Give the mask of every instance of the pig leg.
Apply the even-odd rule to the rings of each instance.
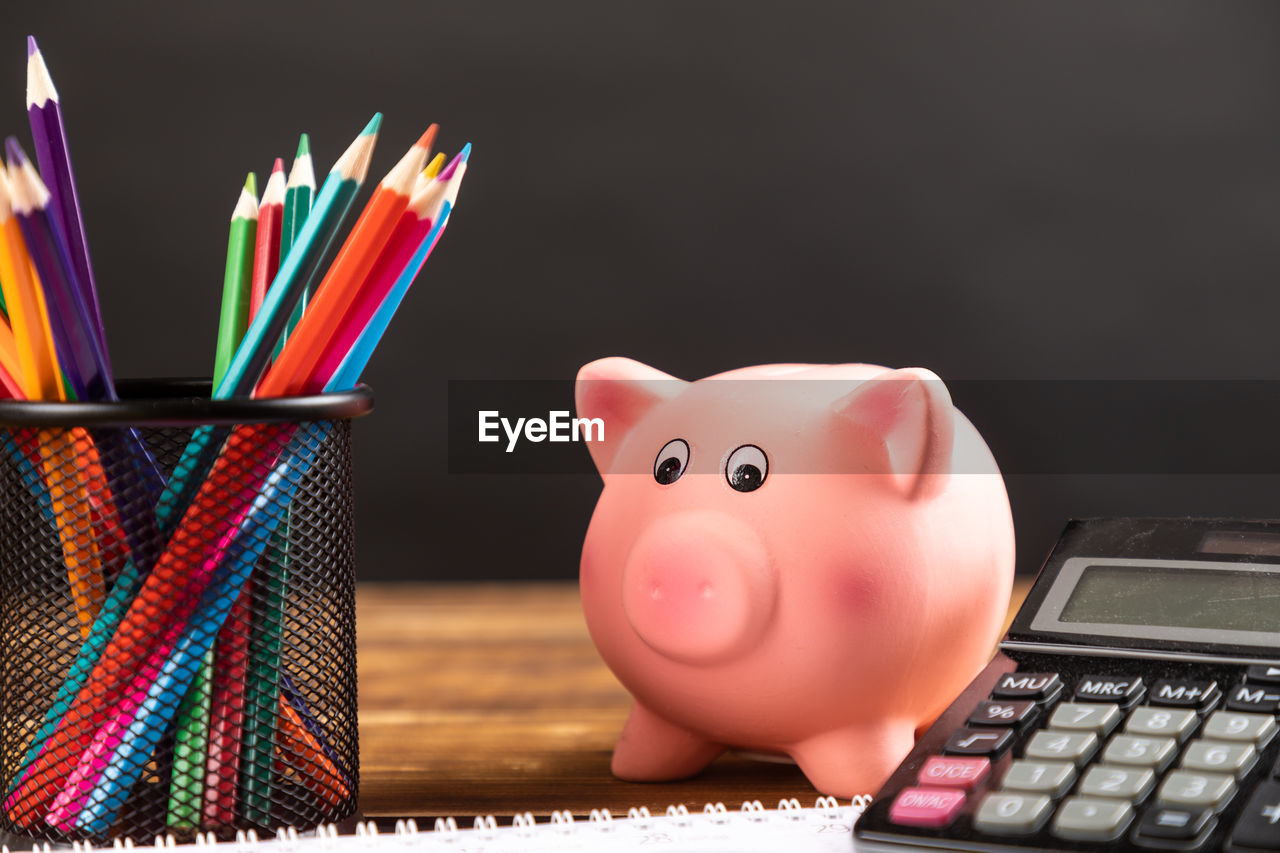
[[[659,717],[636,701],[613,753],[611,768],[614,775],[627,781],[664,781],[689,777],[702,770],[724,751],[724,746],[712,743]]]
[[[873,795],[912,748],[915,742],[913,726],[906,721],[887,721],[872,725],[839,729],[820,734],[795,744],[788,751],[812,785],[824,794],[846,799],[862,794]]]

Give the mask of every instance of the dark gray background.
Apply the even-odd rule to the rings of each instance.
[[[387,114],[373,179],[433,120],[445,151],[473,141],[474,155],[456,218],[367,374],[379,408],[357,427],[358,566],[362,578],[482,579],[572,577],[599,480],[584,475],[448,475],[445,408],[448,379],[565,379],[600,355],[628,354],[688,379],[751,363],[860,361],[930,367],[945,378],[1280,378],[1280,5],[1264,2],[847,2],[843,3],[395,3],[7,4],[0,42],[0,126],[28,138],[23,102],[26,33],[38,35],[63,98],[117,375],[207,375],[211,367],[228,218],[245,172],[292,155],[298,131],[309,130],[321,173],[376,109]],[[1034,569],[1068,515],[1151,513],[1275,516],[1280,479],[1270,476],[1030,476],[1010,474],[1022,570]],[[1052,426],[989,408],[979,419],[997,456],[1054,439]],[[1216,425],[1209,410],[1183,428],[1203,442]]]

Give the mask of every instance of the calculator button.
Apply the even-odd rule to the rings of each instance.
[[[946,826],[954,820],[963,806],[966,796],[963,791],[939,788],[906,788],[900,792],[890,808],[889,821],[900,825],[937,828]]]
[[[1057,673],[1031,673],[1011,672],[1002,676],[991,693],[994,698],[1029,700],[1044,703],[1052,701],[1061,691],[1061,682]]]
[[[1110,764],[1135,765],[1152,767],[1158,772],[1162,771],[1172,759],[1176,749],[1176,741],[1172,738],[1122,735],[1116,735],[1107,745],[1103,753],[1103,762]]]
[[[943,752],[952,755],[996,755],[1002,753],[1013,743],[1014,735],[1009,729],[978,729],[961,727],[950,736],[944,747]]]
[[[988,776],[990,769],[990,761],[984,757],[954,757],[932,756],[924,764],[917,774],[917,784],[924,786],[940,786],[970,791]]]
[[[1151,704],[1156,705],[1191,708],[1205,711],[1215,705],[1220,695],[1216,682],[1211,680],[1193,680],[1171,679],[1158,681],[1151,688],[1148,700]]]
[[[1051,716],[1048,724],[1052,729],[1075,731],[1092,731],[1102,736],[1107,736],[1120,720],[1120,709],[1116,704],[1078,703],[1060,703]]]
[[[1248,683],[1259,684],[1267,684],[1280,685],[1280,666],[1263,664],[1264,665],[1252,665],[1248,667],[1245,678]]]
[[[1197,740],[1189,744],[1182,757],[1181,766],[1187,770],[1223,773],[1230,773],[1240,778],[1247,774],[1256,762],[1257,754],[1252,744],[1242,743],[1229,743],[1206,740]]]
[[[1280,687],[1270,687],[1253,684],[1242,684],[1234,687],[1229,694],[1225,706],[1229,710],[1236,711],[1274,714],[1280,706]]]
[[[1134,704],[1140,699],[1143,692],[1143,682],[1140,677],[1130,676],[1115,676],[1089,675],[1083,677],[1077,685],[1074,696],[1076,701],[1113,702],[1125,707]]]
[[[1030,701],[983,701],[978,704],[968,717],[967,724],[975,726],[1015,726],[1025,729],[1039,717],[1039,711],[1035,703]]]
[[[1191,734],[1200,719],[1194,710],[1186,710],[1146,707],[1141,707],[1134,710],[1128,718],[1125,729],[1126,733],[1137,735],[1168,736],[1182,741]]]
[[[1234,778],[1225,774],[1193,772],[1184,770],[1174,770],[1166,776],[1157,793],[1157,801],[1162,805],[1210,808],[1218,812],[1224,807],[1236,790]]]
[[[1210,716],[1206,722],[1203,732],[1204,738],[1224,741],[1256,743],[1260,746],[1265,745],[1275,733],[1277,727],[1274,717],[1269,715],[1222,711],[1217,711]]]
[[[1098,744],[1097,736],[1091,732],[1064,732],[1044,730],[1035,733],[1028,743],[1024,751],[1024,756],[1029,759],[1072,761],[1077,765],[1085,764],[1096,752]]]
[[[1044,794],[1056,799],[1066,793],[1077,778],[1074,764],[1069,762],[1038,762],[1026,760],[1015,760],[1011,764],[1002,781],[1001,790]]]
[[[1254,791],[1233,829],[1231,836],[1232,846],[1272,850],[1280,848],[1280,783],[1267,781],[1260,784]]]
[[[1155,773],[1147,767],[1096,765],[1089,768],[1079,786],[1078,793],[1088,797],[1115,798],[1138,803],[1147,796],[1155,785]]]
[[[1132,807],[1126,800],[1096,799],[1086,797],[1074,796],[1064,801],[1056,814],[1052,827],[1052,833],[1059,838],[1078,841],[1108,841],[1116,838],[1123,833],[1133,817]]]
[[[1182,841],[1196,839],[1206,828],[1213,818],[1214,812],[1208,808],[1158,807],[1147,811],[1138,827],[1139,844],[1141,838],[1163,839],[1171,841]]]
[[[974,826],[978,831],[999,835],[1031,834],[1038,830],[1046,820],[1051,810],[1051,799],[1042,795],[1013,793],[995,793],[986,795],[973,819]]]

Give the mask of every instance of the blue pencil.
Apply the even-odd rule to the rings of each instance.
[[[468,144],[458,156],[458,162],[449,183],[437,220],[372,316],[324,388],[328,391],[349,390],[355,386],[409,289],[444,230],[457,198],[470,149]]]

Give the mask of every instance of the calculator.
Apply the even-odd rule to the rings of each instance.
[[[854,826],[856,849],[862,853],[931,849],[979,851],[1280,851],[1280,737],[1280,521],[1126,518],[1077,520],[1067,524],[990,664],[924,734]]]

